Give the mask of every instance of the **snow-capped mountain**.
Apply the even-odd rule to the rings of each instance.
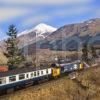
[[[78,46],[77,44],[77,40],[76,43],[73,39],[73,38],[78,37],[81,41],[83,43],[87,41],[92,38],[97,39],[95,38],[100,36],[100,18],[96,18],[96,19],[89,20],[84,22],[74,24],[66,25],[63,26],[58,29],[54,28],[51,26],[44,24],[43,23],[38,25],[32,29],[24,31],[23,32],[18,34],[19,38],[18,36],[19,42],[19,46],[21,49],[22,47],[24,51],[24,55],[25,54],[31,55],[31,57],[35,57],[33,56],[37,53],[35,52],[39,52],[41,51],[38,51],[38,49],[42,50],[42,48],[45,53],[41,52],[42,55],[46,58],[44,54],[47,53],[46,55],[53,54],[49,52],[55,50],[56,51],[57,50],[63,51],[72,50],[70,51],[74,50],[74,51],[78,49],[78,50],[80,49],[76,47]],[[5,50],[6,50],[5,47],[4,41],[1,41],[0,44],[0,53],[2,53],[2,55]],[[98,47],[96,48],[100,47],[100,42],[98,38],[98,41],[94,42],[94,45]],[[63,44],[66,44],[66,48],[62,48]],[[45,52],[46,49],[51,51]],[[56,44],[56,50],[55,49],[55,42]],[[2,60],[5,61],[7,60]],[[71,40],[72,38],[72,42]],[[42,58],[41,56],[40,58]]]
[[[18,36],[24,35],[27,34],[34,32],[36,35],[36,37],[41,37],[45,38],[46,35],[44,34],[51,33],[57,30],[58,29],[51,26],[47,25],[43,23],[42,23],[38,25],[32,29],[28,30],[26,30],[18,34]]]
[[[43,23],[42,23],[38,25],[33,29],[37,34],[37,36],[40,36],[44,34],[45,33],[51,33],[57,30],[57,29],[51,26],[47,25]]]
[[[45,39],[47,37],[53,32],[57,30],[58,29],[51,26],[47,25],[43,23],[42,23],[33,28],[29,30],[26,30],[18,34],[19,39],[20,41],[20,45],[24,45],[29,44],[32,42],[32,43],[37,41]]]
[[[18,37],[22,35],[28,34],[28,30],[26,30],[22,32],[17,35]]]

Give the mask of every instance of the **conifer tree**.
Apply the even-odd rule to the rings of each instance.
[[[94,46],[91,45],[91,51],[92,59],[95,59],[97,56],[96,51],[94,47]]]
[[[88,60],[88,47],[87,43],[85,43],[83,44],[82,53],[82,60],[87,62]]]
[[[14,25],[10,25],[7,33],[8,37],[9,38],[5,41],[6,43],[6,47],[7,45],[6,50],[7,52],[5,54],[8,59],[8,60],[7,64],[10,70],[20,67],[21,64],[24,59],[24,56],[22,54],[21,49],[18,48],[18,43],[17,34],[17,30],[15,26]]]

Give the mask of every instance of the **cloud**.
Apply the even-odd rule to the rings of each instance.
[[[17,17],[22,16],[29,13],[29,10],[27,9],[13,8],[0,8],[0,22],[1,22],[12,19]]]
[[[91,0],[0,0],[0,3],[3,4],[27,4],[28,6],[28,4],[32,5],[30,4],[35,5],[57,5],[60,4],[58,5],[65,4],[69,4],[82,3],[87,3],[93,1]]]
[[[95,9],[94,14],[96,15],[94,16],[100,17],[100,9]]]
[[[92,0],[35,0],[34,3],[37,4],[43,4],[54,5],[61,4],[59,5],[64,4],[69,4],[82,3],[90,2]]]
[[[44,21],[50,21],[51,17],[48,15],[44,15],[46,14],[42,15],[41,14],[39,15],[30,17],[26,19],[22,22],[22,25],[26,26],[27,25],[35,25],[43,22]]]
[[[1,11],[0,18],[0,22],[6,22],[7,20],[11,20],[19,18],[19,20],[22,16],[23,19],[21,19],[20,23],[17,24],[20,24],[22,28],[23,27],[29,25],[35,25],[42,22],[49,22],[59,17],[60,18],[61,18],[74,15],[78,15],[86,12],[89,11],[88,3],[90,3],[94,0],[0,0],[0,4],[2,4],[2,6],[0,6],[0,13]],[[68,4],[73,6],[69,6],[69,8],[66,6],[64,5],[68,5]],[[50,10],[46,9],[46,7],[52,8]],[[55,8],[56,5],[56,10]],[[55,6],[52,6],[53,5]],[[79,6],[76,6],[77,5]]]
[[[30,17],[28,17],[22,21],[22,26],[33,25],[34,25],[45,22],[49,22],[53,20],[56,20],[56,18],[61,18],[75,16],[83,14],[88,12],[91,11],[91,7],[87,6],[79,6],[75,7],[61,9],[57,9],[50,12],[42,13],[37,13],[37,14],[33,16],[33,15]]]
[[[65,5],[65,4],[80,4],[81,3],[81,4],[88,3],[88,2],[91,2],[92,0],[0,0],[0,4],[3,4],[4,5],[4,4],[11,5],[12,4],[13,5],[8,7],[7,6],[2,7],[0,6],[0,12],[2,13],[0,14],[0,22],[3,22],[9,20],[9,19],[14,19],[14,18],[21,17],[21,16],[24,16],[30,14],[30,13],[33,14],[34,12],[37,12],[37,13],[42,13],[39,11],[38,10],[41,10],[41,6],[37,8],[37,7],[35,8],[36,5],[42,5],[43,8],[43,5],[61,5],[62,4],[62,5]],[[36,16],[37,18],[35,18],[35,20],[34,20],[36,22],[38,21],[38,22],[41,21],[43,19],[46,18],[46,19],[49,19],[46,17],[43,18],[43,16],[48,16],[45,14],[44,15],[42,14],[42,15]],[[60,15],[60,14],[63,15],[64,11],[59,11],[58,15]],[[23,4],[23,6],[20,7],[18,5],[20,5]],[[71,13],[67,10],[68,14]],[[30,7],[30,6],[28,6],[28,5],[34,5]],[[54,14],[52,13],[53,16],[55,15],[55,11]],[[27,22],[29,22],[30,19],[29,18]],[[17,5],[15,8],[14,5]],[[27,6],[24,6],[24,5],[27,5]],[[23,7],[24,6],[24,8]],[[39,9],[37,10],[37,9]],[[51,13],[49,15],[50,15]],[[40,17],[40,16],[42,16]],[[37,19],[39,19],[37,20]],[[38,21],[38,20],[40,20]],[[27,6],[28,6],[28,7]],[[25,8],[26,7],[26,8]],[[32,7],[32,8],[31,8]],[[60,8],[60,7],[59,7]],[[80,8],[79,8],[80,9]],[[78,10],[77,10],[78,11]],[[57,14],[57,13],[56,13]],[[32,19],[33,19],[33,18]],[[40,18],[40,19],[39,18]]]
[[[70,16],[75,15],[73,16],[78,15],[80,15],[87,12],[91,11],[91,7],[87,6],[80,6],[76,7],[73,7],[68,9],[58,10],[60,11],[55,11],[52,15],[61,17],[65,17],[68,16],[66,17]]]

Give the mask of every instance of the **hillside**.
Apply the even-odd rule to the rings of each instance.
[[[66,77],[47,83],[40,85],[35,86],[27,88],[27,89],[16,92],[17,93],[10,94],[7,96],[0,97],[0,100],[100,100],[100,77],[99,79],[100,73],[100,67],[94,68],[92,68],[88,70],[81,72],[79,76],[74,80],[71,80]]]
[[[95,35],[100,34],[100,27],[99,29],[100,25],[100,18],[95,18],[97,19],[92,19],[85,21],[81,23],[77,23],[73,24],[65,25],[61,27],[56,31],[51,34],[48,38],[51,39],[59,39],[67,37],[70,37],[74,35],[79,35],[80,37],[89,35],[92,36],[97,36]]]
[[[42,23],[33,28],[29,30],[26,30],[18,34],[19,42],[19,46],[22,47],[30,45],[35,45],[36,43],[37,47],[37,48],[41,48],[42,50],[42,48],[47,49],[47,48],[52,49],[53,44],[55,41],[57,46],[61,45],[60,41],[65,39],[65,43],[66,42],[71,38],[75,36],[81,39],[82,40],[81,42],[88,40],[88,39],[96,36],[100,36],[100,18],[94,18],[96,19],[92,19],[82,22],[83,23],[78,23],[70,24],[62,26],[61,27],[57,29],[51,26],[47,25],[43,23]],[[2,47],[1,44],[4,45],[4,44],[0,42],[0,47]],[[73,44],[71,43],[71,45],[75,45]],[[35,47],[34,49],[36,49]]]
[[[81,23],[77,23],[63,26],[57,29],[51,26],[44,24],[40,24],[35,27],[34,28],[23,32],[18,34],[19,43],[19,47],[22,48],[23,52],[24,55],[28,56],[29,60],[30,58],[32,62],[33,61],[35,60],[33,59],[38,59],[38,57],[36,58],[36,54],[38,54],[37,56],[40,56],[40,58],[46,58],[48,54],[51,54],[47,57],[50,58],[52,58],[53,53],[51,52],[56,52],[55,55],[56,57],[56,53],[59,56],[57,52],[58,51],[66,52],[67,51],[78,51],[80,52],[82,45],[80,45],[86,42],[89,42],[89,40],[94,40],[96,41],[92,43],[92,45],[96,45],[100,46],[100,38],[99,40],[100,34],[100,18],[95,18],[97,19],[91,19],[87,21],[85,21]],[[0,52],[2,53],[5,49],[4,42],[1,42],[0,45]],[[46,54],[44,56],[41,52],[40,54],[40,49],[41,51],[42,52]],[[96,40],[94,39],[98,38],[98,40]],[[63,56],[63,53],[62,54]]]
[[[93,39],[94,38],[98,38],[96,37],[100,36],[100,18],[96,18],[98,19],[93,19],[80,23],[72,24],[63,26],[59,28],[55,31],[49,35],[45,38],[39,41],[37,39],[35,43],[35,41],[31,41],[30,43],[25,46],[25,47],[31,49],[29,48],[33,46],[34,47],[32,51],[36,50],[37,49],[43,49],[58,50],[63,51],[67,50],[68,51],[77,50],[81,48],[80,46],[79,48],[79,45],[85,42],[90,42],[88,41]],[[98,44],[100,45],[100,40],[98,39],[99,40],[94,40],[96,41],[92,43],[93,45]]]
[[[51,26],[47,25],[43,23],[40,23],[40,24],[31,29],[27,30],[24,31],[18,34],[19,42],[19,46],[22,47],[31,43],[36,43],[38,41],[42,40],[52,33],[53,32],[57,30],[57,29]]]

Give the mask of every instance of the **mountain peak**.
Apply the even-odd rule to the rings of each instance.
[[[48,26],[48,25],[44,23],[42,23],[38,24],[35,28],[40,27],[44,27]]]
[[[94,19],[90,19],[86,21],[83,22],[87,23],[91,23],[100,21],[100,18],[96,18]]]
[[[29,30],[26,30],[22,32],[19,34],[17,35],[19,36],[27,34],[32,32],[36,32],[37,35],[40,35],[46,33],[51,33],[57,30],[57,28],[55,28],[46,24],[42,23],[39,24],[33,28]]]
[[[51,32],[49,33],[56,31],[58,29],[56,28],[55,28],[46,24],[42,23],[41,23],[35,27],[34,30],[38,32],[36,33],[42,33]]]

